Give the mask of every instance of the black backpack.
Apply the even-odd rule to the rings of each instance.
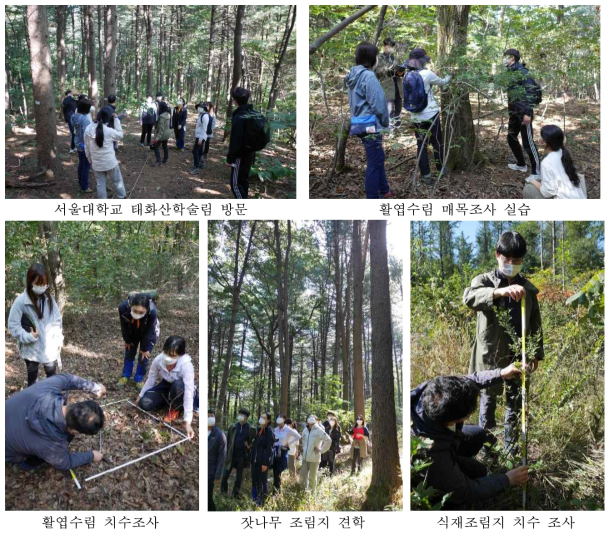
[[[530,86],[529,92],[528,92],[533,104],[536,106],[542,103],[543,97],[542,89],[539,83],[536,82],[533,78],[529,78]]]
[[[259,112],[252,111],[243,117],[245,121],[244,136],[244,145],[246,150],[255,152],[263,150],[270,141],[270,129],[268,128],[265,116]]]
[[[208,125],[206,131],[207,136],[211,136],[213,129],[213,121],[211,116],[209,116],[209,120]]]

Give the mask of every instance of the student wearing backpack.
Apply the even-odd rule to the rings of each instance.
[[[77,151],[75,143],[75,132],[71,120],[72,117],[76,111],[77,107],[77,101],[73,98],[72,94],[72,90],[68,89],[65,93],[65,97],[62,103],[62,111],[64,119],[67,124],[68,125],[71,137],[71,143],[70,154]]]
[[[177,150],[184,151],[185,135],[185,128],[187,120],[187,110],[185,107],[185,102],[183,98],[178,98],[176,106],[173,111],[172,118],[172,125],[175,135]]]
[[[164,102],[160,102],[158,106],[158,118],[156,122],[153,144],[153,148],[156,158],[156,162],[152,164],[152,167],[157,167],[167,163],[168,159],[168,141],[171,135],[170,122],[170,111],[167,104]],[[161,146],[164,152],[164,160],[161,159],[160,150]]]
[[[451,75],[441,78],[425,66],[432,60],[421,47],[411,51],[406,66],[408,70],[403,82],[404,94],[404,107],[409,112],[415,131],[420,172],[423,181],[428,187],[434,184],[432,177],[427,149],[429,142],[433,148],[434,157],[437,171],[443,175],[448,171],[443,168],[441,157],[443,153],[442,146],[442,135],[440,118],[439,105],[433,93],[433,86],[446,86],[451,79]]]
[[[200,163],[204,146],[206,140],[208,123],[209,123],[209,115],[207,111],[206,103],[201,101],[197,105],[198,116],[196,122],[195,139],[193,149],[194,169],[190,173],[195,175],[200,173]]]
[[[527,172],[527,165],[517,135],[521,135],[523,147],[529,157],[532,172],[528,179],[533,180],[539,180],[541,174],[539,154],[533,139],[533,128],[532,123],[534,115],[533,109],[541,102],[541,88],[530,75],[525,65],[520,63],[520,52],[515,49],[509,49],[504,52],[503,64],[512,76],[508,89],[508,107],[509,119],[507,140],[516,160],[516,164],[508,164],[509,168],[516,171]]]
[[[384,91],[387,102],[388,111],[390,119],[390,128],[391,132],[400,126],[400,118],[402,107],[402,101],[400,89],[401,78],[397,75],[404,70],[395,61],[395,54],[396,44],[394,40],[390,38],[386,38],[383,43],[384,47],[384,51],[379,58],[376,67],[376,75]]]
[[[385,167],[385,155],[382,143],[382,129],[389,127],[389,120],[388,107],[385,94],[373,70],[376,66],[379,52],[377,47],[371,43],[363,42],[357,46],[355,57],[356,64],[351,69],[345,80],[345,84],[348,89],[348,95],[350,107],[350,134],[360,138],[365,149],[367,161],[367,165],[365,177],[365,191],[368,199],[388,198],[392,197],[386,176]]]
[[[201,164],[206,167],[207,163],[207,159],[210,146],[210,143],[216,123],[215,108],[213,102],[208,102],[207,105],[209,117],[209,120],[206,132],[207,137],[205,142]]]
[[[80,188],[83,193],[93,193],[93,191],[89,186],[90,163],[85,152],[85,131],[88,126],[92,124],[90,110],[92,106],[92,102],[85,98],[83,98],[77,101],[77,113],[73,114],[71,118],[71,123],[75,132],[75,140],[79,158],[78,171],[78,177]]]
[[[248,89],[237,87],[232,90],[231,96],[237,108],[233,111],[229,149],[227,155],[227,163],[232,166],[231,179],[231,188],[234,196],[238,199],[248,198],[249,178],[251,167],[255,161],[255,153],[265,148],[269,140],[268,134],[266,130],[266,121],[263,115],[255,110],[252,105],[248,103],[251,93]]]
[[[142,127],[140,145],[144,147],[145,138],[147,138],[147,145],[151,145],[151,138],[152,130],[157,118],[157,107],[153,100],[151,95],[148,95],[145,102],[142,104],[141,108],[140,123]]]

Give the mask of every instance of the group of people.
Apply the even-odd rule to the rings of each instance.
[[[542,328],[537,289],[521,272],[527,249],[526,241],[518,232],[510,231],[502,234],[497,243],[495,257],[497,267],[493,270],[475,277],[463,295],[464,304],[477,313],[477,331],[467,376],[439,376],[414,388],[411,393],[411,435],[433,440],[424,451],[430,465],[426,472],[426,484],[439,491],[440,497],[449,495],[444,507],[450,509],[479,508],[481,503],[512,487],[521,486],[529,480],[528,466],[519,466],[504,473],[490,474],[485,464],[475,457],[481,452],[484,458],[495,458],[493,448],[498,441],[492,430],[497,427],[495,415],[498,396],[503,394],[505,384],[505,412],[503,453],[513,458],[520,450],[520,414],[522,407],[522,394],[520,381],[523,371],[519,364],[523,355],[516,353],[513,337],[517,340],[522,336],[523,322],[526,327],[525,336],[534,340],[535,352],[526,369],[528,390],[530,382],[530,374],[535,372],[544,356]],[[478,425],[467,425],[468,420],[479,405]],[[525,300],[524,319],[521,303],[523,296]],[[505,314],[509,319],[509,324],[500,316]]]
[[[5,401],[5,461],[16,464],[23,470],[37,469],[48,464],[59,470],[67,470],[102,460],[102,454],[95,450],[73,453],[68,447],[77,434],[95,435],[105,426],[104,408],[92,400],[67,405],[68,391],[86,391],[100,398],[106,394],[106,386],[62,371],[61,355],[64,339],[61,313],[49,287],[49,277],[43,264],[31,264],[26,275],[26,288],[15,300],[9,312],[8,329],[16,341],[19,354],[25,363],[28,386]],[[152,360],[147,374],[147,366],[160,332],[155,305],[149,295],[137,292],[119,306],[121,330],[125,346],[123,375],[117,387],[124,387],[132,375],[136,353],[140,350],[135,380],[138,393],[136,402],[141,409],[148,411],[166,410],[165,422],[178,421],[182,410],[186,436],[191,439],[195,436],[192,426],[193,414],[198,412],[198,394],[194,377],[194,367],[183,337],[174,335],[167,338],[160,353]],[[41,363],[47,376],[46,380],[37,380]]]
[[[431,58],[423,48],[412,49],[406,62],[396,60],[396,44],[390,37],[383,42],[384,51],[380,56],[378,46],[367,42],[359,43],[355,55],[355,64],[345,79],[350,107],[350,135],[360,138],[365,149],[367,164],[365,179],[366,198],[388,198],[395,197],[387,182],[383,134],[387,130],[391,135],[400,127],[402,108],[408,111],[417,142],[418,165],[423,183],[433,187],[437,178],[446,175],[449,171],[445,163],[439,104],[434,93],[434,87],[444,87],[450,83],[452,76],[448,75],[443,78],[428,68]],[[587,197],[583,176],[577,173],[571,155],[564,144],[565,134],[557,125],[544,125],[540,132],[540,144],[546,155],[541,162],[533,135],[534,111],[541,101],[541,89],[520,59],[520,51],[508,48],[503,55],[503,64],[509,74],[509,82],[507,90],[509,119],[507,141],[517,163],[507,165],[510,170],[527,173],[528,167],[518,137],[520,135],[531,166],[531,174],[526,177],[523,198],[551,198],[578,199]],[[433,175],[427,149],[432,146],[437,175]]]
[[[283,414],[278,414],[273,425],[270,412],[261,413],[256,427],[249,424],[250,411],[245,408],[240,408],[236,421],[225,433],[216,424],[215,410],[208,409],[208,509],[215,512],[214,491],[216,481],[220,481],[220,493],[228,496],[228,481],[233,470],[236,474],[231,496],[239,499],[244,469],[251,468],[251,497],[256,506],[264,506],[268,493],[269,470],[273,472],[273,485],[276,493],[281,491],[281,477],[283,472],[288,470],[292,478],[296,478],[298,455],[302,455],[299,483],[304,490],[314,492],[317,486],[319,469],[332,476],[336,471],[335,463],[336,455],[341,453],[342,430],[335,412],[329,411],[324,421],[313,414],[306,419],[302,433],[298,429],[297,422]],[[362,469],[363,460],[367,457],[369,433],[362,416],[358,416],[353,427],[349,432],[352,442],[352,475]]]
[[[84,95],[79,95],[77,99],[73,98],[72,90],[68,89],[62,102],[62,113],[70,131],[71,141],[70,155],[77,151],[79,157],[78,176],[81,191],[86,194],[93,193],[89,185],[90,168],[95,172],[98,199],[107,198],[107,180],[113,181],[117,198],[122,199],[127,196],[117,157],[118,143],[124,136],[121,121],[124,117],[116,113],[117,95],[108,95],[107,104],[96,113],[94,103]],[[248,198],[250,170],[255,161],[256,152],[263,149],[268,142],[268,133],[264,129],[264,119],[249,103],[251,93],[248,89],[237,87],[231,93],[234,105],[229,146],[226,161],[231,168],[230,186],[234,197],[239,199]],[[140,107],[139,120],[141,127],[140,146],[147,146],[154,151],[156,161],[151,166],[156,167],[166,165],[169,159],[168,142],[174,132],[177,150],[185,150],[185,134],[188,112],[184,98],[178,98],[175,107],[171,109],[162,92],[157,92],[155,100],[149,94]],[[192,153],[194,166],[190,173],[197,176],[207,165],[207,160],[217,121],[213,101],[200,101],[195,106],[197,114]]]

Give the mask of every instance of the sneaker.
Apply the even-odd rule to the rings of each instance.
[[[527,166],[519,166],[516,164],[508,164],[508,168],[515,171],[526,172],[527,170]]]
[[[199,168],[195,168],[188,173],[195,175],[200,174],[200,170]]]
[[[116,387],[119,389],[124,389],[128,382],[128,378],[127,377],[123,377],[116,383]]]
[[[395,192],[391,190],[386,194],[382,195],[381,194],[381,199],[390,199],[395,198]]]
[[[135,383],[136,389],[136,390],[140,392],[144,386],[145,382],[146,381],[142,380],[140,381]]]
[[[435,183],[434,182],[432,179],[432,175],[430,174],[428,175],[426,175],[422,176],[422,180],[427,186],[431,186]]]
[[[94,190],[88,187],[87,189],[83,190],[82,189],[82,193],[89,194],[89,193],[93,193],[94,191]]]
[[[164,420],[166,423],[170,423],[176,421],[179,417],[180,412],[181,411],[170,408]]]
[[[162,163],[160,162],[153,162],[155,163],[151,164],[151,167],[158,167],[162,165]]]
[[[78,151],[75,149],[71,149],[70,152],[70,154],[72,154]]]
[[[144,147],[145,146],[144,143],[143,144],[141,141],[140,146]]]
[[[541,174],[532,174],[527,177],[527,179],[528,181],[533,180],[541,181],[542,177],[541,178]]]

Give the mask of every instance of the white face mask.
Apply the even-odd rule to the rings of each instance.
[[[146,313],[141,314],[137,314],[137,313],[131,311],[131,315],[134,319],[138,320],[142,319],[145,315]]]
[[[284,422],[283,418],[279,417],[281,418],[277,418],[276,421],[277,424],[280,425]]]
[[[506,57],[503,58],[503,66],[506,67],[510,65],[511,58],[506,56]]]
[[[238,421],[241,423],[243,423],[245,420],[245,416],[242,414],[241,413],[238,417]]]
[[[264,425],[266,421],[265,418],[261,417],[259,419],[259,423],[260,425]]]
[[[208,417],[208,426],[214,426],[216,421],[215,417]]]
[[[357,424],[360,426],[364,425],[363,424],[363,420],[357,420]]]
[[[48,285],[41,286],[37,285],[33,285],[32,288],[33,292],[37,295],[41,295],[46,292],[47,288],[48,290]]]
[[[315,424],[316,422],[315,418],[311,417],[309,419],[308,417],[307,423],[311,425]]]
[[[499,266],[501,273],[507,277],[512,278],[516,276],[520,272],[522,268],[522,264],[519,265],[506,263],[501,261]]]
[[[164,362],[168,367],[168,365],[172,365],[177,363],[179,359],[179,357],[172,357],[167,355],[163,353],[164,357]]]
[[[147,98],[147,103],[150,104],[152,103],[152,98]]]
[[[200,113],[203,113],[205,110],[201,107],[200,107],[196,110]]]
[[[179,106],[183,105],[183,103],[180,99],[178,102],[177,100],[177,105]]]

